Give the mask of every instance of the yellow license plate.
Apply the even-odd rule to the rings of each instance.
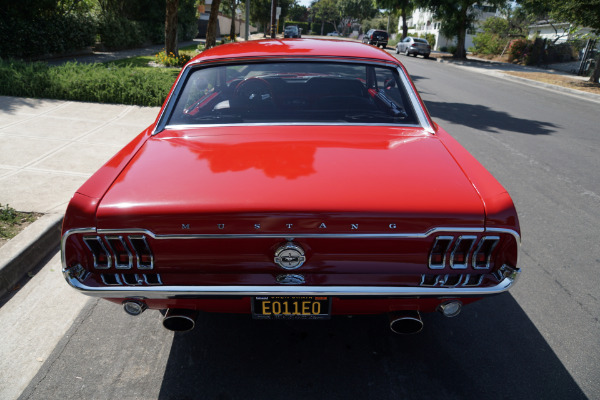
[[[319,319],[330,319],[330,308],[331,303],[329,297],[309,296],[257,296],[252,299],[252,310],[253,318],[258,319],[308,319],[312,320]]]

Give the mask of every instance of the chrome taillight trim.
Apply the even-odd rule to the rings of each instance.
[[[444,269],[446,265],[447,253],[451,246],[455,236],[437,236],[432,248],[429,254],[428,265],[430,269]],[[438,245],[441,241],[445,241],[449,242],[445,246],[445,248],[439,253],[443,255],[441,264],[433,263],[432,258],[434,255],[434,251]]]
[[[131,269],[133,265],[133,257],[123,237],[119,235],[120,236],[105,236],[106,241],[111,250],[114,257],[114,265],[116,269]],[[119,255],[113,244],[113,241],[119,241],[127,253],[128,256],[128,260],[127,264],[119,264]]]
[[[106,269],[110,269],[112,262],[112,258],[110,253],[107,249],[103,242],[102,237],[98,236],[89,236],[87,237],[83,237],[83,241],[90,251],[93,257],[94,263],[94,268],[102,270]],[[100,250],[104,252],[107,260],[106,264],[101,265],[98,261],[98,258],[95,250],[93,249],[91,243],[93,242],[100,246]]]
[[[442,276],[442,278],[438,280],[438,284],[443,287],[456,287],[460,285],[463,279],[463,275],[453,275],[447,274]],[[456,279],[456,281],[451,283],[448,283],[450,279]]]
[[[481,238],[476,249],[473,253],[472,260],[472,265],[473,269],[482,270],[489,270],[491,266],[491,257],[494,250],[500,240],[500,236],[485,236]],[[485,266],[479,267],[477,261],[477,256],[483,247],[488,241],[493,241],[492,245],[486,258]]]
[[[450,268],[455,269],[467,269],[469,262],[469,255],[474,246],[478,236],[459,236],[454,246],[450,256]],[[470,241],[468,248],[464,254],[464,263],[455,263],[455,256],[457,252],[460,248],[462,242],[463,243],[467,241]]]
[[[152,270],[154,267],[154,257],[149,245],[147,244],[146,236],[142,235],[129,235],[128,238],[131,245],[136,255],[137,267],[138,270]],[[149,265],[142,260],[141,253],[149,256],[150,260]],[[144,248],[143,250],[134,244],[139,242]]]
[[[122,285],[122,283],[120,279],[119,274],[106,274],[102,273],[104,274],[100,274],[102,282],[106,285],[109,286],[118,286]],[[114,279],[114,284],[113,282],[108,280],[109,276]]]
[[[464,282],[463,282],[462,286],[469,287],[475,287],[481,285],[484,276],[483,274],[477,275],[470,274],[466,274],[464,278]]]
[[[462,274],[458,275],[446,274],[437,275],[427,274],[422,274],[419,286],[426,287],[434,287],[438,286],[443,287],[477,287],[482,284],[484,275],[482,274]],[[456,279],[456,282],[451,284],[448,283],[449,279]],[[497,279],[500,281],[503,279]]]

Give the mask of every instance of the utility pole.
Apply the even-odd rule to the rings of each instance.
[[[271,38],[276,38],[276,14],[277,0],[272,0],[271,9]]]
[[[245,31],[245,35],[244,36],[246,41],[250,40],[249,39],[249,28],[250,8],[250,0],[246,0],[245,2],[246,8]]]

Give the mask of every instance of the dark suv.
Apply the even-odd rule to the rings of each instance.
[[[388,41],[388,32],[381,30],[371,29],[364,35],[363,39],[363,43],[371,44],[372,45],[376,45],[377,47],[381,46],[383,48],[387,47]]]
[[[294,25],[291,25],[284,28],[284,38],[301,38],[301,29]]]

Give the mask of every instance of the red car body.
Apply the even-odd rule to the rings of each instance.
[[[450,317],[460,311],[460,305],[507,290],[515,283],[520,235],[516,211],[506,190],[458,142],[432,121],[404,68],[393,56],[371,46],[349,42],[299,39],[250,42],[218,46],[197,56],[183,69],[156,121],[103,166],[75,193],[64,219],[62,249],[64,274],[69,284],[86,294],[125,304],[126,311],[134,315],[146,309],[170,310],[164,325],[175,330],[191,329],[196,311],[246,313],[258,318],[327,318],[331,315],[391,313],[392,319],[414,325],[396,328],[397,332],[420,330],[419,313],[445,309]],[[170,124],[179,97],[196,69],[243,64],[286,62],[311,64],[378,66],[397,74],[415,115],[415,123],[337,123],[303,122]],[[275,96],[270,87],[268,94],[251,93],[250,100],[260,96],[276,109],[301,103],[289,89]],[[259,80],[291,79],[297,87],[309,81],[326,82],[325,74],[269,74]],[[187,118],[222,94],[214,87],[197,102],[183,110]],[[214,109],[231,106],[229,102],[214,102]],[[364,91],[373,97],[389,88]],[[338,110],[346,97],[331,101]],[[240,80],[256,82],[256,76]]]

